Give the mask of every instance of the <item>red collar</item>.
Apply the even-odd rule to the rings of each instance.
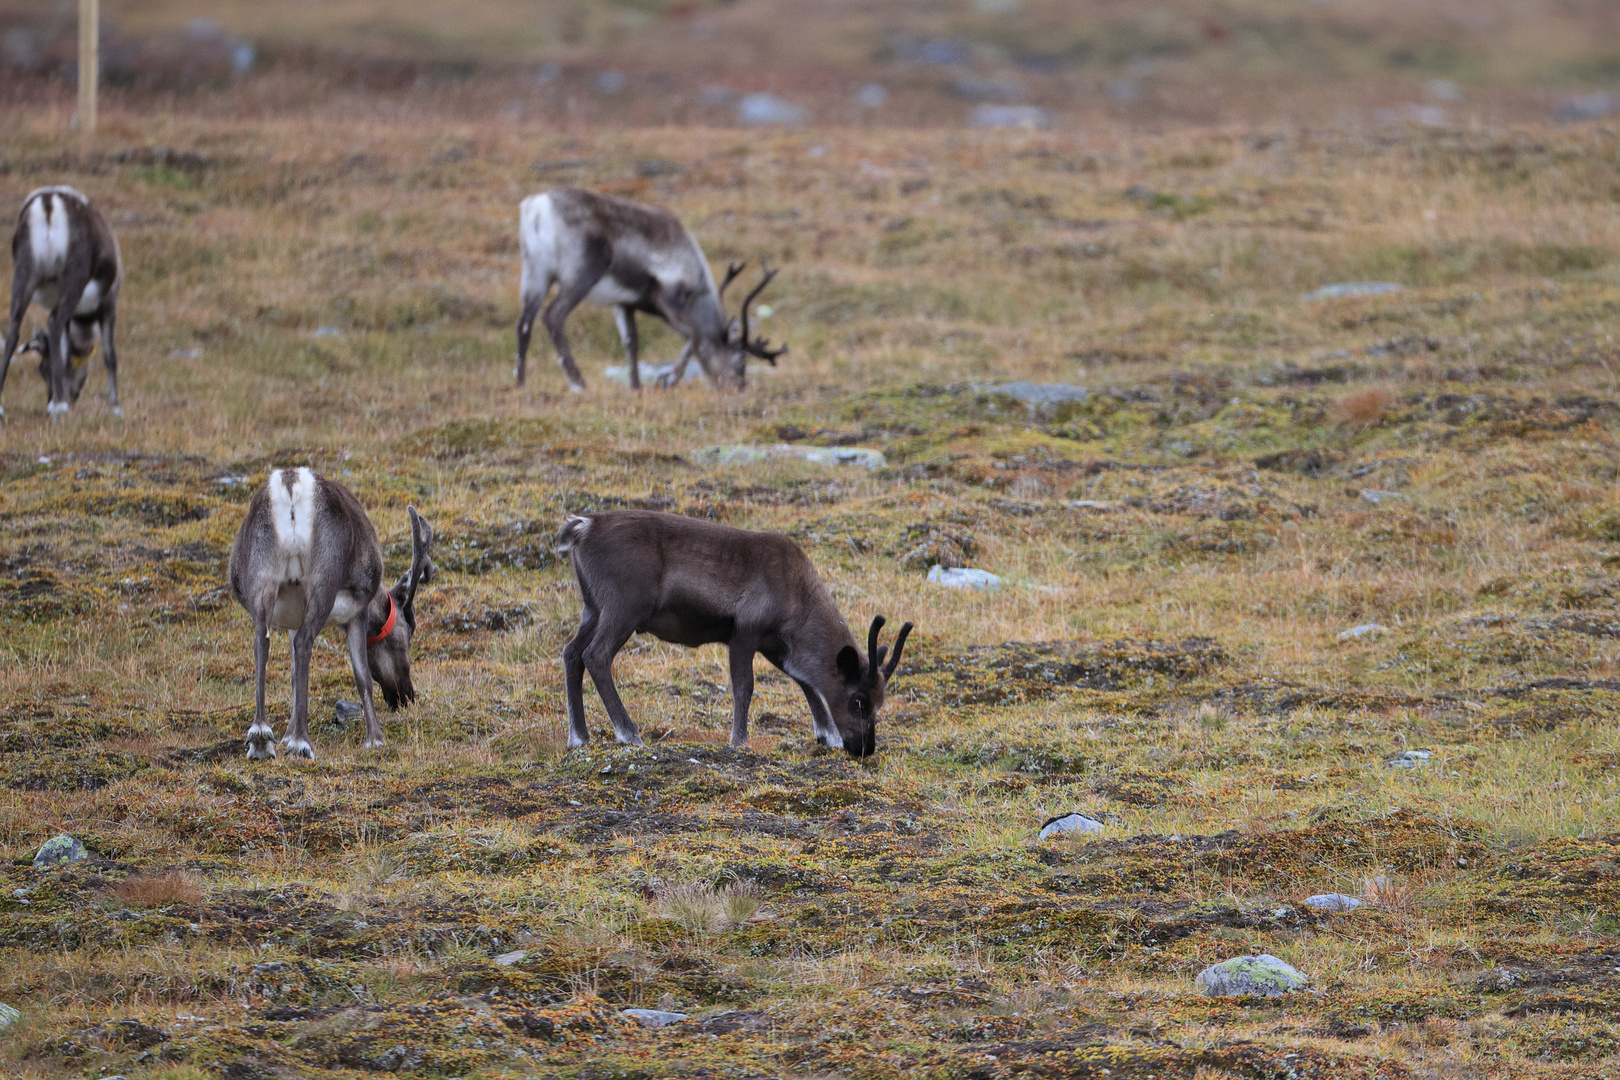
[[[367,646],[379,644],[391,634],[395,626],[398,612],[397,608],[390,591],[389,594],[390,610],[388,616],[380,630],[374,635],[367,637]]]

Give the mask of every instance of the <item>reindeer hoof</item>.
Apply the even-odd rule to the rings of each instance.
[[[275,743],[272,731],[267,727],[253,727],[248,734],[246,755],[249,760],[270,760],[276,757]]]
[[[367,738],[362,744],[365,749],[377,749],[385,746],[385,738],[380,734],[372,738]]]
[[[110,407],[111,414],[117,417],[122,418],[124,414],[120,404],[112,403]]]
[[[287,749],[288,755],[292,757],[299,757],[312,760],[315,756],[312,747],[307,740],[299,739],[295,740],[289,737],[282,740]]]
[[[47,413],[51,420],[55,421],[59,420],[69,412],[70,407],[68,404],[59,402],[50,402],[47,406]]]

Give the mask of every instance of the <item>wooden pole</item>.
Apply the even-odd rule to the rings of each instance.
[[[99,0],[79,0],[79,69],[78,125],[80,133],[88,135],[94,131],[97,123],[97,97],[99,69]]]

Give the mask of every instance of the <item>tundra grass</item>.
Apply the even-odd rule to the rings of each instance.
[[[27,365],[10,372],[0,439],[0,999],[24,1011],[0,1051],[17,1077],[541,1076],[1599,1077],[1620,1075],[1619,504],[1616,493],[1619,136],[1599,128],[1250,138],[1238,131],[1125,141],[1032,134],[656,131],[579,135],[441,124],[154,121],[114,113],[99,143],[68,146],[16,116],[5,125],[0,202],[47,182],[79,185],[103,207],[124,245],[122,420],[103,408],[99,370],[67,422],[45,422],[43,384]],[[617,748],[591,695],[592,744],[565,754],[560,652],[579,614],[573,582],[548,543],[565,512],[645,506],[789,533],[804,546],[857,627],[878,613],[918,624],[866,762],[817,749],[796,687],[761,664],[749,746],[731,750],[724,654],[635,639],[618,660],[619,686],[649,745]],[[353,486],[402,570],[410,504],[434,522],[439,578],[419,596],[414,707],[385,717],[388,746],[368,752],[332,712],[352,690],[338,640],[322,641],[312,675],[314,762],[243,760],[253,678],[248,621],[227,595],[223,564],[249,495],[271,467],[303,463]],[[591,392],[573,396],[543,349],[524,389],[510,385],[520,197],[561,181],[658,201],[688,220],[713,261],[768,258],[782,268],[759,326],[793,351],[734,395],[696,384],[635,396],[603,375],[620,358],[609,314],[582,308],[569,325]],[[1204,965],[1255,951],[1279,955],[1312,977],[1309,990],[1276,999],[1203,999],[1192,982]],[[876,471],[792,461],[702,466],[693,449],[734,442],[867,446],[887,456]],[[1033,408],[996,386],[1015,379],[1084,385],[1086,398]],[[925,581],[933,563],[995,571],[999,592],[956,592]],[[92,861],[35,870],[31,854],[59,830],[82,839]],[[1107,826],[1091,838],[1037,841],[1042,820],[1077,809]],[[1371,278],[1405,286],[1386,295],[1307,300],[1322,284]],[[619,1010],[662,1005],[694,1019],[648,1031]],[[1367,900],[1351,913],[1317,913],[1303,898],[1335,890]],[[272,645],[272,712],[284,722],[286,647]],[[672,357],[674,338],[649,327],[643,355]]]

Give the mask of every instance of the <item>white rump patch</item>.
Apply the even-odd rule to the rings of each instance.
[[[27,209],[30,245],[36,272],[42,276],[54,277],[60,274],[64,268],[68,251],[70,234],[66,202],[58,189],[46,189],[39,196],[30,199]]]
[[[279,555],[284,559],[280,579],[285,582],[302,581],[306,562],[312,552],[315,517],[315,495],[317,483],[313,473],[306,466],[293,470],[275,470],[270,474],[269,491],[273,526],[277,539]]]

